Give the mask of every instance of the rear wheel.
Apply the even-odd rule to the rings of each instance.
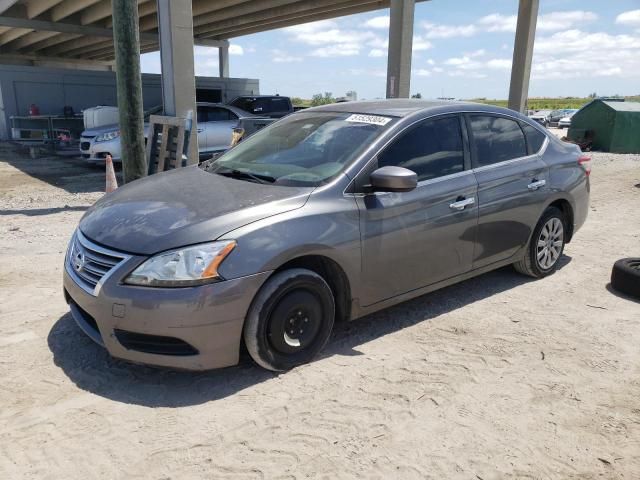
[[[551,274],[557,269],[558,261],[562,255],[564,248],[566,235],[565,221],[563,213],[557,208],[553,207],[549,207],[543,214],[535,228],[527,246],[527,251],[524,257],[519,261],[514,264],[515,269],[520,273],[537,278],[541,278]]]
[[[290,269],[275,274],[265,284],[257,294],[250,308],[246,321],[243,334],[247,349],[254,361],[264,368],[275,371],[284,371],[308,362],[322,349],[328,340],[334,323],[335,311],[334,298],[330,288],[321,276],[309,270],[303,269]]]

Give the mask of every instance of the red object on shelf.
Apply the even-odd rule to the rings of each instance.
[[[36,116],[40,115],[40,111],[38,106],[35,104],[31,104],[29,108],[29,115],[32,116]]]

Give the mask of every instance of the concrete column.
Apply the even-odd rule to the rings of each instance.
[[[189,163],[198,163],[196,99],[195,90],[193,22],[191,0],[157,0],[162,79],[163,102],[165,114],[170,116],[185,117],[191,112],[193,121],[189,144]]]
[[[519,5],[517,25],[514,44],[510,87],[508,104],[508,108],[520,112],[525,111],[528,94],[529,85],[537,19],[539,7],[539,0],[520,0]]]
[[[143,127],[143,107],[138,16],[137,2],[130,0],[112,0],[113,29],[115,52],[117,88],[117,101],[118,105],[121,146],[121,155],[125,184],[147,175]]]
[[[229,78],[229,44],[225,45],[218,48],[219,52],[219,76],[222,78]]]
[[[387,98],[408,98],[410,91],[411,64],[415,0],[390,0],[390,16],[389,39],[388,56],[387,87],[386,94]]]

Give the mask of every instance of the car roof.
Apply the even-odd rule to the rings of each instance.
[[[448,111],[452,113],[472,110],[493,113],[506,113],[513,115],[517,112],[500,107],[472,102],[441,100],[403,99],[382,99],[376,100],[337,103],[304,109],[303,112],[339,112],[387,116],[400,117],[405,117],[418,112],[423,112],[432,110],[442,112]]]
[[[226,104],[213,102],[196,102],[197,107],[203,106],[214,107],[220,107],[225,109],[230,110],[236,114],[241,117],[246,117],[255,116],[251,113],[234,106]]]

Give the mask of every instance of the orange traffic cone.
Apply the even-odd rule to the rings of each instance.
[[[119,187],[118,186],[112,159],[111,155],[107,155],[106,160],[106,187],[105,192],[110,193]]]

